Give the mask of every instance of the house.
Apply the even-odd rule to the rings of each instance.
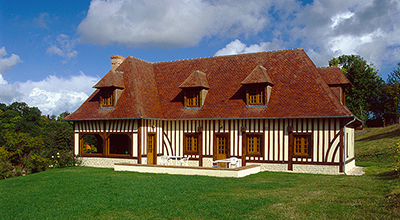
[[[354,150],[354,127],[362,124],[345,105],[344,87],[352,86],[338,67],[317,68],[303,49],[286,50],[152,63],[129,56],[125,58],[118,55],[111,56],[111,70],[93,87],[97,90],[73,113],[63,119],[74,123],[74,155],[81,155],[85,166],[113,167],[114,163],[121,162],[140,164],[159,164],[162,155],[182,156],[190,156],[189,166],[211,167],[214,160],[225,158],[236,157],[240,159],[240,166],[255,164],[261,165],[261,170],[321,173],[344,173],[355,167]]]

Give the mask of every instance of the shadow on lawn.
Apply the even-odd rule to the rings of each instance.
[[[373,135],[371,136],[356,140],[359,141],[372,141],[381,139],[390,138],[399,137],[400,135],[400,127],[392,131],[386,133]]]
[[[378,177],[383,180],[394,180],[399,178],[399,173],[397,171],[393,170],[391,171],[387,171],[377,174]]]

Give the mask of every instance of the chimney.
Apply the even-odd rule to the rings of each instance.
[[[111,61],[111,70],[113,71],[120,66],[120,65],[125,59],[125,57],[118,55],[112,55],[111,57],[110,55]]]

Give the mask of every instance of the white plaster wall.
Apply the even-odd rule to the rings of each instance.
[[[350,161],[352,162],[346,164],[345,167],[345,172],[347,173],[348,172],[355,167],[356,167],[355,160]]]
[[[74,154],[77,155],[79,154],[79,146],[80,142],[79,137],[79,133],[75,133],[74,136]]]

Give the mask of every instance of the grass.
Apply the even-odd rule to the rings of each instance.
[[[399,180],[390,166],[393,156],[390,149],[399,139],[400,126],[393,126],[387,128],[375,130],[356,136],[356,145],[357,165],[367,166],[367,174],[362,176],[339,176],[265,172],[242,178],[222,178],[199,176],[189,176],[158,174],[145,174],[130,172],[115,172],[111,169],[82,167],[55,169],[22,177],[13,178],[0,181],[0,219],[393,219],[400,218],[399,199],[400,191]]]

